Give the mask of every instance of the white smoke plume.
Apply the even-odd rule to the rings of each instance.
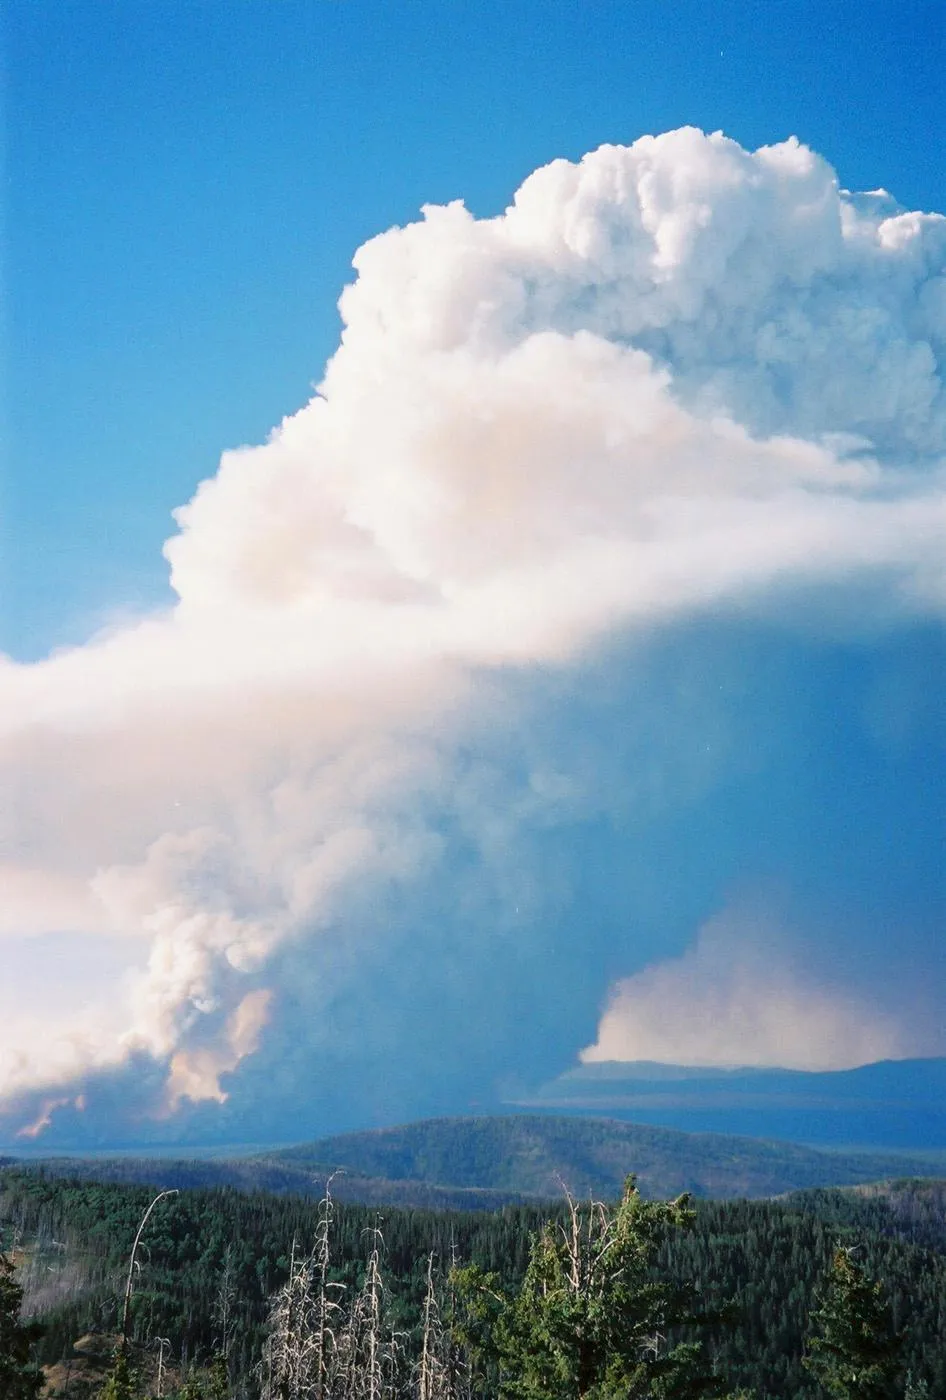
[[[673,1064],[735,1066],[747,1064],[813,1070],[848,1068],[883,1059],[908,1057],[916,1051],[918,1037],[854,988],[823,985],[819,968],[806,967],[796,946],[764,916],[749,909],[735,908],[716,917],[700,930],[695,943],[682,956],[651,966],[614,985],[600,1023],[597,1041],[581,1053],[582,1062],[646,1060]]]
[[[825,162],[794,139],[750,153],[722,136],[684,129],[536,170],[501,217],[477,220],[458,202],[371,240],[354,257],[357,278],[340,299],[345,332],[315,397],[258,447],[230,451],[177,516],[178,532],[166,546],[177,605],[34,664],[0,665],[0,780],[5,791],[0,937],[10,1001],[32,939],[66,933],[122,950],[120,979],[77,982],[75,1003],[0,1023],[0,1093],[12,1103],[144,1055],[163,1067],[162,1113],[185,1099],[220,1101],[237,1066],[267,1040],[286,958],[311,969],[313,1023],[328,993],[378,952],[395,893],[445,879],[446,824],[463,828],[509,917],[533,897],[508,856],[518,825],[581,810],[588,797],[563,764],[538,764],[525,783],[525,810],[501,811],[507,792],[458,758],[490,724],[516,726],[503,685],[512,674],[579,669],[594,645],[712,615],[806,618],[838,606],[842,630],[941,619],[946,605],[946,391],[946,217],[900,211],[886,194],[848,195]]]

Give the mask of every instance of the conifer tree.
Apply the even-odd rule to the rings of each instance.
[[[895,1332],[880,1282],[873,1282],[854,1258],[851,1248],[839,1247],[834,1254],[831,1268],[822,1290],[819,1307],[813,1314],[805,1366],[828,1394],[838,1400],[891,1400],[895,1396],[901,1343]]]
[[[20,1321],[23,1291],[16,1278],[13,1263],[6,1255],[0,1254],[0,1395],[5,1400],[32,1400],[39,1395],[43,1381],[42,1373],[31,1362],[32,1345],[42,1333],[42,1328],[36,1324],[25,1324]]]
[[[196,1373],[192,1372],[185,1382],[180,1394],[179,1400],[206,1400],[204,1388],[199,1377]]]
[[[134,1400],[137,1391],[126,1351],[122,1349],[117,1353],[112,1367],[99,1394],[98,1400]]]
[[[231,1393],[229,1372],[226,1358],[219,1353],[212,1359],[207,1380],[207,1400],[230,1400]]]
[[[655,1276],[654,1268],[662,1240],[670,1229],[690,1227],[694,1218],[686,1197],[670,1202],[644,1202],[630,1177],[616,1210],[596,1202],[582,1208],[570,1198],[566,1225],[548,1224],[534,1239],[524,1283],[516,1296],[503,1296],[496,1279],[473,1268],[456,1271],[456,1285],[468,1301],[471,1324],[467,1330],[475,1352],[491,1349],[499,1374],[499,1393],[503,1400],[630,1400],[634,1397],[659,1397],[663,1400],[718,1394],[717,1380],[701,1373],[699,1345],[678,1340],[679,1328],[695,1320],[689,1297],[681,1290]]]

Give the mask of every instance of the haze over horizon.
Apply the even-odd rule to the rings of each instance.
[[[898,203],[897,183],[817,151],[817,95],[760,97],[750,122],[722,78],[709,96],[694,87],[687,118],[647,130],[669,111],[655,90],[622,115],[630,57],[592,130],[564,159],[557,134],[488,214],[462,203],[464,175],[475,192],[501,136],[485,132],[476,161],[459,160],[449,196],[431,174],[431,202],[403,212],[411,150],[385,149],[393,193],[356,232],[340,214],[355,270],[339,301],[342,331],[333,348],[326,309],[309,301],[286,316],[294,376],[320,376],[309,400],[243,445],[238,390],[230,390],[234,435],[185,482],[169,459],[166,480],[179,488],[161,593],[153,549],[116,539],[108,549],[94,516],[133,507],[152,518],[152,483],[129,493],[121,460],[167,393],[174,431],[225,432],[226,412],[121,368],[121,333],[105,347],[109,306],[146,342],[166,281],[177,293],[186,260],[137,223],[138,311],[127,294],[86,306],[81,276],[64,301],[42,286],[13,239],[13,346],[32,362],[32,388],[14,413],[6,526],[26,620],[9,625],[0,664],[0,1143],[90,1134],[104,1141],[310,1134],[462,1110],[524,1094],[580,1062],[653,1061],[837,1069],[883,1060],[946,1056],[946,216]],[[149,187],[136,140],[166,144],[165,187],[192,195],[179,235],[213,217],[215,178],[233,201],[263,199],[264,178],[195,149],[182,126],[190,77],[182,6],[165,18],[164,65],[125,46],[135,27],[76,8],[99,35],[79,46],[76,71],[145,123],[99,149],[109,104],[82,118],[66,176],[60,171],[21,207],[45,233],[47,252],[72,232],[88,268],[98,226],[88,209],[66,217],[49,203],[72,179],[110,190],[98,217]],[[308,72],[327,142],[341,141],[342,116],[330,106],[334,69],[376,7],[358,2],[325,11],[309,69],[261,103],[239,19],[212,21],[252,98],[242,141],[331,189],[295,107]],[[55,409],[56,336],[93,337],[88,380],[118,441],[83,479],[80,464],[98,439],[65,391]],[[11,167],[21,181],[39,159],[41,129],[17,115],[44,112],[50,149],[72,95],[11,98]],[[245,300],[249,347],[257,283],[227,279],[205,294],[222,355],[268,383],[267,342],[246,359],[222,348],[228,319]],[[903,156],[904,181],[946,208],[942,172]],[[252,224],[278,250],[303,222],[289,204]],[[411,73],[433,75],[443,28],[429,53],[392,30]],[[506,80],[485,51],[473,55],[480,102]],[[26,7],[14,7],[14,50],[39,62]],[[405,91],[392,70],[373,99],[377,125]],[[735,64],[749,62],[752,36],[720,20]],[[289,116],[297,144],[278,155],[266,120]],[[42,505],[30,504],[31,473],[53,458]],[[447,166],[462,99],[438,137]],[[553,28],[561,47],[578,8],[565,5]],[[682,6],[675,45],[692,37],[695,11]],[[25,586],[36,559],[50,558],[42,588]],[[151,370],[174,379],[170,341]],[[520,135],[536,114],[529,102],[509,120]],[[641,54],[663,52],[641,19]],[[196,265],[212,287],[214,243]],[[601,7],[628,27],[637,7]]]

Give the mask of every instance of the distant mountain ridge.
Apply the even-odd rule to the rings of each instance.
[[[580,1065],[512,1097],[481,1095],[477,1104],[436,1101],[424,1108],[424,1117],[468,1114],[537,1114],[605,1117],[641,1125],[859,1151],[946,1151],[946,1057],[913,1060],[881,1061],[847,1070],[813,1071],[757,1067],[699,1067],[650,1062],[603,1062]],[[0,1152],[25,1159],[73,1152],[82,1156],[243,1157],[322,1135],[392,1125],[396,1111],[379,1096],[375,1118],[367,1125],[341,1110],[327,1121],[315,1105],[300,1100],[289,1119],[265,1114],[250,1121],[227,1104],[192,1104],[172,1119],[137,1119],[134,1137],[111,1138],[101,1120],[89,1119],[79,1110],[54,1118],[38,1139],[19,1139],[10,1120],[0,1125]]]
[[[946,1057],[925,1059],[880,1061],[848,1070],[814,1071],[744,1067],[727,1068],[680,1066],[648,1062],[598,1062],[575,1067],[517,1101],[514,1107],[524,1111],[539,1109],[601,1115],[687,1131],[727,1133],[830,1147],[910,1150],[946,1150]]]
[[[148,1182],[159,1188],[217,1187],[319,1196],[329,1175],[341,1168],[332,1188],[338,1199],[377,1205],[480,1210],[562,1195],[564,1187],[579,1196],[617,1197],[626,1174],[635,1173],[644,1195],[669,1198],[687,1190],[696,1196],[721,1199],[766,1197],[817,1187],[862,1185],[892,1178],[946,1176],[946,1153],[939,1160],[895,1154],[825,1152],[797,1145],[714,1134],[697,1134],[591,1117],[513,1115],[471,1118],[443,1118],[337,1136],[239,1159],[170,1160],[163,1158],[47,1159],[41,1166],[51,1174],[120,1182]]]

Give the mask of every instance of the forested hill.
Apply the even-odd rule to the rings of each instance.
[[[319,1200],[329,1177],[335,1175],[332,1191],[335,1200],[381,1208],[416,1208],[424,1210],[489,1211],[537,1199],[532,1193],[459,1187],[414,1180],[394,1180],[360,1174],[335,1162],[283,1161],[278,1154],[240,1159],[182,1159],[127,1156],[90,1158],[59,1157],[26,1161],[12,1157],[0,1158],[0,1171],[4,1166],[40,1169],[49,1177],[73,1178],[122,1185],[147,1185],[159,1189],[199,1190],[228,1189],[249,1193],[263,1193]]]
[[[714,1134],[697,1134],[602,1119],[539,1116],[432,1119],[403,1126],[333,1137],[274,1153],[267,1161],[294,1168],[342,1167],[363,1178],[380,1178],[397,1183],[415,1182],[544,1197],[561,1197],[563,1185],[576,1194],[616,1198],[628,1171],[634,1171],[643,1194],[661,1199],[685,1191],[704,1198],[766,1197],[809,1187],[852,1185],[897,1176],[933,1176],[942,1170],[935,1160],[891,1154],[835,1154],[791,1144]]]
[[[810,1187],[853,1185],[891,1177],[936,1175],[943,1167],[937,1160],[891,1154],[828,1153],[792,1144],[713,1134],[697,1134],[602,1119],[519,1114],[514,1116],[439,1119],[329,1138],[304,1145],[234,1160],[101,1159],[88,1161],[50,1160],[46,1170],[61,1174],[81,1172],[86,1178],[184,1188],[222,1186],[317,1197],[329,1173],[344,1168],[333,1189],[339,1199],[370,1204],[417,1206],[428,1209],[490,1209],[531,1199],[561,1197],[563,1184],[575,1194],[617,1198],[627,1172],[635,1172],[643,1195],[661,1199],[685,1192],[718,1199],[767,1197]]]
[[[731,1300],[729,1317],[707,1335],[710,1356],[730,1387],[750,1386],[757,1399],[813,1400],[822,1394],[801,1369],[803,1341],[816,1293],[837,1243],[857,1245],[857,1259],[881,1283],[906,1342],[902,1366],[936,1398],[946,1394],[946,1183],[907,1181],[868,1189],[815,1191],[776,1201],[700,1202],[693,1229],[668,1233],[657,1264],[662,1277],[696,1285],[710,1311]],[[218,1343],[220,1299],[226,1296],[234,1342],[230,1371],[250,1383],[259,1359],[268,1300],[286,1279],[291,1251],[315,1240],[319,1206],[292,1198],[227,1191],[191,1191],[163,1201],[149,1223],[132,1310],[132,1333],[143,1364],[155,1338],[166,1338],[173,1357],[208,1358]],[[0,1237],[8,1245],[15,1233],[29,1310],[48,1323],[40,1357],[48,1364],[73,1356],[72,1343],[86,1332],[115,1333],[130,1243],[152,1190],[55,1178],[38,1169],[0,1169]],[[484,1214],[387,1210],[383,1214],[385,1296],[392,1324],[408,1339],[415,1337],[422,1308],[428,1254],[433,1251],[441,1265],[453,1258],[495,1271],[505,1287],[519,1285],[528,1259],[530,1235],[555,1207],[530,1205]],[[332,1276],[352,1290],[364,1276],[365,1240],[380,1218],[375,1209],[339,1205],[331,1229]]]

